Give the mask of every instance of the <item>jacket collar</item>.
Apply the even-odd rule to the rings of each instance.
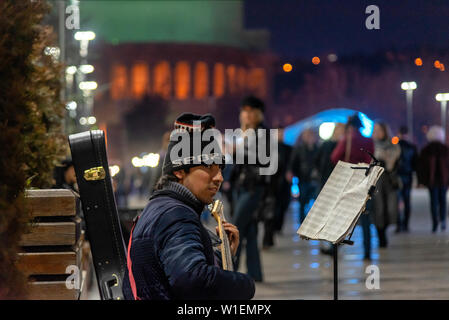
[[[181,184],[174,182],[170,182],[161,190],[155,191],[150,198],[150,200],[157,197],[162,196],[167,196],[178,200],[184,203],[190,207],[199,214],[203,212],[205,204],[196,198],[190,190]]]

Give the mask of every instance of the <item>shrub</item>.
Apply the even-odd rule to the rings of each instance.
[[[29,218],[23,191],[28,187],[44,188],[52,186],[52,169],[56,163],[64,154],[66,144],[62,129],[64,106],[60,97],[62,66],[51,56],[45,54],[44,49],[48,46],[53,46],[54,38],[51,28],[41,25],[42,19],[49,11],[49,4],[44,0],[2,0],[0,4],[2,15],[0,22],[0,169],[0,299],[11,299],[24,297],[26,280],[13,263],[17,258],[18,243],[22,234],[26,231]]]

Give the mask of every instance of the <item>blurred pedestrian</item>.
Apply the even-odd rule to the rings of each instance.
[[[315,134],[312,129],[306,129],[301,135],[299,144],[293,149],[287,174],[289,182],[291,182],[293,177],[294,176],[298,177],[299,183],[300,193],[299,197],[300,207],[299,221],[302,225],[306,215],[306,207],[310,201],[315,199],[317,195],[318,183],[318,174],[315,166],[315,162],[318,150],[317,139]]]
[[[226,166],[222,171],[223,181],[221,189],[219,191],[221,198],[223,202],[223,212],[225,219],[231,220],[233,216],[233,207],[232,188],[231,183],[233,168],[232,150],[228,143],[223,139],[222,149],[225,156],[225,160]]]
[[[403,231],[408,232],[411,209],[410,195],[412,187],[413,177],[413,172],[415,172],[417,167],[418,154],[416,146],[408,140],[408,128],[405,126],[401,126],[399,130],[399,145],[401,149],[401,154],[399,160],[398,170],[397,172],[401,180],[402,184],[399,194],[400,199],[403,201],[404,207],[404,213],[402,217],[400,211],[397,220],[397,225],[396,232],[400,232]]]
[[[419,183],[425,185],[429,190],[431,202],[432,228],[432,232],[437,232],[438,224],[441,223],[441,230],[445,230],[446,226],[446,194],[449,183],[449,148],[444,143],[444,132],[442,128],[438,126],[432,126],[427,133],[427,139],[429,143],[421,150],[418,162],[418,179]]]
[[[320,178],[320,186],[319,190],[321,190],[324,186],[335,166],[335,163],[331,161],[331,156],[333,151],[336,147],[339,141],[343,138],[345,131],[345,125],[342,123],[336,123],[332,136],[329,140],[324,141],[320,146],[317,153],[317,158],[316,160],[318,171]]]
[[[345,128],[345,132],[343,138],[338,143],[331,155],[331,160],[335,166],[339,161],[343,161],[355,164],[361,163],[365,163],[369,164],[371,161],[371,156],[366,152],[374,153],[374,144],[372,139],[363,137],[360,131],[363,125],[358,115],[356,114],[348,118]],[[370,228],[372,217],[372,201],[368,201],[365,213],[360,216],[360,223],[362,227],[364,243],[364,260],[371,260],[371,233]]]
[[[254,280],[259,282],[263,281],[262,270],[258,245],[257,241],[258,225],[259,218],[258,213],[269,186],[269,176],[262,176],[258,173],[261,166],[256,160],[256,164],[248,164],[248,152],[253,152],[257,150],[258,138],[256,133],[256,140],[254,141],[246,136],[250,133],[250,129],[256,130],[261,129],[266,129],[263,123],[264,117],[264,103],[259,99],[250,95],[242,100],[239,118],[242,131],[242,135],[239,140],[244,149],[244,154],[245,164],[234,164],[233,169],[231,183],[233,190],[233,215],[232,220],[240,232],[240,237],[241,241],[236,254],[235,269],[237,270],[239,265],[242,246],[246,241],[246,261],[248,273]]]
[[[397,220],[398,212],[398,199],[397,192],[400,188],[401,184],[400,179],[397,173],[398,164],[401,151],[400,147],[391,143],[391,137],[390,130],[387,124],[383,122],[378,122],[374,124],[373,136],[375,147],[375,151],[374,155],[381,163],[384,168],[384,172],[379,179],[376,186],[376,192],[373,198],[374,216],[374,220],[378,233],[379,243],[379,247],[384,248],[388,246],[387,231],[387,227]]]
[[[128,206],[128,197],[126,185],[126,173],[125,168],[123,168],[113,177],[112,178],[114,195],[118,209],[127,208]]]
[[[55,183],[52,188],[59,189],[68,189],[73,191],[78,192],[78,189],[76,177],[73,161],[69,157],[68,159],[63,160],[60,166],[55,167],[54,174]]]
[[[284,143],[284,130],[283,128],[279,130],[279,162],[278,173],[279,171],[278,180],[278,187],[276,195],[275,222],[275,230],[280,232],[283,226],[285,214],[288,208],[291,199],[290,182],[286,178],[286,172],[288,168],[289,163],[293,147]]]
[[[292,147],[283,142],[284,130],[285,129],[281,128],[278,131],[278,169],[275,175],[271,177],[271,183],[273,199],[273,216],[269,217],[264,221],[264,225],[263,248],[266,249],[274,245],[274,237],[275,231],[280,231],[282,228],[285,213],[288,208],[290,201],[290,185],[285,176],[291,153]]]

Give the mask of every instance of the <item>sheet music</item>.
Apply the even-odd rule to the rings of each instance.
[[[369,175],[365,176],[366,170],[354,169],[350,167],[368,167],[368,164],[360,163],[357,165],[341,161],[339,161],[330,176],[311,209],[297,232],[303,238],[329,241],[333,243],[337,243],[344,239],[354,227],[365,206],[371,186],[375,185],[384,170],[382,167],[374,166],[371,170]]]

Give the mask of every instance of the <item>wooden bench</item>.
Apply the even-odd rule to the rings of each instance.
[[[81,234],[81,219],[77,214],[76,195],[69,190],[61,189],[48,189],[44,190],[28,190],[26,194],[27,202],[30,208],[32,219],[30,232],[23,235],[20,243],[21,249],[19,253],[18,267],[29,279],[28,299],[49,300],[72,300],[79,299],[83,288],[83,271],[86,267],[83,263],[83,234]],[[79,277],[79,287],[77,288],[74,281],[71,282],[73,288],[67,288],[66,281],[69,277],[74,278],[75,269]]]

